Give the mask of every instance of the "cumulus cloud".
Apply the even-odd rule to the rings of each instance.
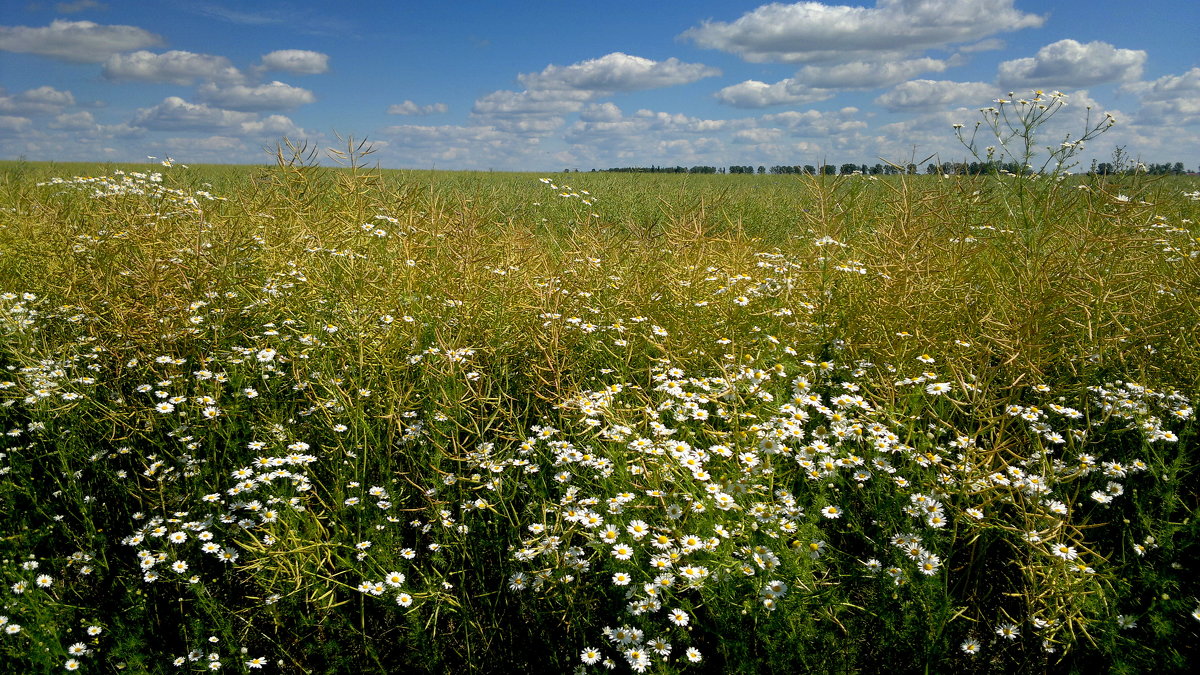
[[[1139,95],[1143,101],[1161,101],[1181,97],[1191,97],[1200,96],[1200,67],[1195,67],[1181,75],[1167,75],[1150,82],[1135,82],[1124,85],[1121,89]]]
[[[618,106],[610,102],[589,104],[579,113],[579,119],[586,122],[610,122],[619,120],[622,116],[622,112]]]
[[[168,97],[154,107],[139,110],[130,124],[130,128],[154,131],[217,132],[226,136],[246,136],[258,139],[277,138],[281,136],[299,137],[307,135],[306,131],[297,126],[290,118],[279,114],[260,117],[253,113],[223,109],[200,103],[192,103],[177,97]]]
[[[446,163],[475,168],[527,168],[544,157],[539,137],[509,133],[489,125],[472,125],[468,126],[448,125],[429,126],[417,125],[398,125],[382,129],[384,138],[395,151],[390,151],[400,163],[412,166],[428,167],[432,163]]]
[[[91,113],[87,111],[80,111],[75,113],[58,115],[48,126],[53,129],[72,130],[82,131],[95,129],[97,126]]]
[[[796,75],[795,80],[814,88],[841,89],[869,89],[897,83],[924,72],[942,72],[951,64],[946,61],[926,57],[914,59],[890,61],[857,61],[833,65],[809,65],[802,68]]]
[[[684,63],[673,57],[660,62],[615,51],[602,57],[566,66],[549,65],[539,73],[522,74],[517,78],[528,90],[577,90],[593,92],[599,94],[634,91],[666,87],[690,83],[706,77],[719,75],[720,71],[702,64]]]
[[[814,89],[793,78],[788,78],[772,84],[754,80],[749,80],[723,88],[713,95],[720,102],[734,107],[752,109],[788,104],[792,105],[822,101],[833,97],[834,92],[822,89]]]
[[[47,115],[60,113],[64,108],[75,104],[74,96],[70,91],[60,90],[50,86],[42,86],[11,96],[5,95],[0,90],[0,113],[13,113],[23,115]]]
[[[297,137],[306,135],[305,131],[299,127],[287,116],[275,114],[259,119],[243,122],[237,125],[238,130],[241,134],[263,137],[280,137],[284,136]]]
[[[884,106],[892,111],[924,110],[928,111],[954,104],[985,104],[997,97],[997,86],[981,82],[962,82],[939,80],[918,79],[902,83],[875,99],[875,103]]]
[[[709,21],[680,35],[702,47],[734,53],[751,62],[775,62],[792,63],[857,59],[883,51],[908,52],[980,39],[996,33],[1041,26],[1046,18],[1016,10],[1012,0],[878,0],[874,8],[807,2],[791,4],[774,3],[761,6],[732,22]]]
[[[776,143],[782,138],[783,134],[782,130],[775,128],[756,128],[737,131],[731,136],[732,143],[739,144],[755,145],[767,143]]]
[[[262,57],[262,67],[267,70],[284,71],[299,74],[319,74],[328,72],[329,68],[328,64],[329,56],[323,53],[313,51],[294,49],[287,49],[270,52]]]
[[[471,115],[476,122],[499,129],[527,134],[539,134],[554,130],[564,123],[563,116],[581,111],[586,104],[598,98],[620,92],[629,92],[684,84],[719,74],[718,70],[699,64],[684,63],[674,58],[658,61],[617,52],[567,66],[550,65],[538,73],[526,73],[518,76],[518,81],[526,87],[523,91],[499,90],[478,98],[472,108]]]
[[[126,54],[116,54],[107,59],[103,68],[104,77],[113,81],[136,81],[170,83],[180,85],[188,85],[198,79],[226,82],[240,82],[243,76],[226,57],[174,50],[159,54],[140,50]]]
[[[25,117],[6,115],[0,115],[0,136],[21,134],[31,129],[32,125],[31,120]]]
[[[88,21],[55,20],[47,27],[0,26],[0,51],[37,54],[58,60],[77,63],[102,63],[113,54],[164,44],[161,37],[137,27],[124,25],[103,25]]]
[[[1168,75],[1149,82],[1128,83],[1121,90],[1136,94],[1141,98],[1142,105],[1134,120],[1135,124],[1143,126],[1153,126],[1165,128],[1169,126],[1187,126],[1200,123],[1200,67],[1196,67],[1180,75]]]
[[[519,92],[500,90],[476,99],[471,112],[472,118],[481,125],[505,131],[526,134],[546,133],[560,127],[564,122],[563,115],[578,112],[592,95],[586,91],[552,91],[528,90]]]
[[[189,102],[179,97],[169,97],[151,108],[139,109],[131,124],[135,126],[153,130],[213,130],[233,128],[255,120],[256,116],[250,113],[227,110]]]
[[[867,123],[855,118],[859,111],[856,107],[846,107],[835,111],[789,111],[765,115],[759,118],[761,127],[785,129],[792,137],[819,137],[856,132],[867,128]]]
[[[999,84],[1004,87],[1029,87],[1038,86],[1065,89],[1109,82],[1120,82],[1136,80],[1141,74],[1148,53],[1142,50],[1119,49],[1110,44],[1099,41],[1083,43],[1070,39],[1064,39],[1041,48],[1035,56],[1002,62],[999,67],[997,77]]]
[[[746,125],[753,122],[697,118],[681,114],[642,109],[629,116],[621,116],[618,111],[607,110],[609,114],[587,119],[582,118],[568,129],[564,139],[570,143],[580,145],[608,144],[617,147],[635,147],[640,144],[648,146],[656,142],[712,134]]]
[[[449,110],[447,104],[441,102],[424,105],[419,105],[410,100],[406,100],[399,104],[394,104],[388,107],[386,112],[390,115],[403,115],[407,116],[426,115],[441,113],[445,113]]]
[[[277,80],[269,83],[255,86],[237,85],[222,87],[211,83],[202,85],[196,93],[201,100],[221,108],[238,111],[253,111],[286,110],[314,102],[316,98],[312,92],[306,89],[289,85]]]

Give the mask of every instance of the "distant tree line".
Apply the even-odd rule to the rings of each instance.
[[[1181,175],[1187,173],[1183,162],[1167,163],[1154,163],[1122,167],[1110,162],[1102,162],[1094,165],[1089,173],[1101,175],[1109,175],[1141,173],[1146,173],[1152,175]]]
[[[724,173],[724,168],[709,166],[694,166],[690,167],[678,166],[652,166],[648,167],[629,167],[611,168],[600,170],[606,172],[637,173],[676,173],[709,174]]]
[[[827,164],[819,165],[781,165],[771,166],[733,165],[726,167],[700,165],[688,167],[678,166],[622,167],[599,170],[606,172],[639,173],[711,174],[761,174],[850,175],[896,175],[900,174],[917,175],[918,165],[910,163],[902,167],[897,165],[877,163],[873,165],[845,163],[840,165]],[[931,175],[982,175],[1004,173],[1012,174],[1033,173],[1032,169],[1013,162],[973,162],[957,162],[929,163],[925,168],[925,173]],[[1154,175],[1179,175],[1187,173],[1183,162],[1144,164],[1137,164],[1101,162],[1093,164],[1088,173],[1103,175],[1142,173]]]

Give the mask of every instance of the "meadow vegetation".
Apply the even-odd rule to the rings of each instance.
[[[1174,671],[1196,661],[1200,635],[1195,400],[1200,379],[1200,188],[1194,178],[1046,174],[955,176],[558,175],[400,172],[370,169],[369,145],[351,142],[334,153],[342,168],[318,167],[309,147],[283,144],[272,167],[2,165],[0,176],[0,574],[0,669],[9,672],[523,672],[967,672]]]

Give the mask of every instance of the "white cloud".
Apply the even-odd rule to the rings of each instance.
[[[962,82],[939,80],[918,79],[902,83],[875,99],[875,103],[884,106],[892,111],[913,110],[933,111],[950,104],[977,104],[983,106],[994,100],[999,93],[995,85],[982,82]]]
[[[255,114],[214,108],[204,104],[190,103],[179,97],[169,97],[151,108],[139,109],[131,124],[135,126],[153,130],[211,130],[235,128],[245,123],[253,122],[256,118]]]
[[[14,134],[20,134],[29,130],[32,125],[31,120],[25,117],[6,115],[0,115],[0,136]]]
[[[0,26],[0,51],[36,54],[59,60],[77,63],[99,63],[116,53],[164,44],[163,39],[157,35],[133,26],[121,25],[103,25],[88,21],[55,20],[48,27]]]
[[[432,165],[447,164],[469,168],[487,168],[518,169],[541,165],[546,160],[539,137],[507,133],[489,125],[460,126],[454,125],[425,126],[417,125],[399,125],[385,128],[382,132],[389,145],[387,153],[402,165],[426,168]]]
[[[810,87],[828,89],[867,89],[890,85],[907,79],[924,72],[943,72],[950,64],[946,61],[926,57],[917,59],[876,61],[857,61],[833,65],[809,65],[802,68],[795,76],[796,80]]]
[[[914,51],[981,39],[998,32],[1042,26],[1044,17],[1015,10],[1012,0],[878,0],[874,8],[807,2],[763,5],[732,22],[709,21],[680,35],[700,46],[737,54],[747,61],[796,63],[835,60],[853,60],[876,55],[881,51]]]
[[[287,49],[270,52],[262,57],[262,67],[267,70],[285,71],[300,74],[319,74],[328,72],[329,68],[328,64],[329,56],[323,53],[313,51],[294,49]]]
[[[80,111],[72,114],[59,114],[48,126],[53,129],[76,130],[94,130],[97,126],[91,113],[87,111]]]
[[[286,110],[314,102],[316,98],[312,92],[304,88],[296,87],[277,81],[255,86],[237,85],[222,87],[211,83],[203,85],[197,90],[197,95],[200,100],[225,109],[240,111],[253,111]]]
[[[424,105],[419,105],[410,100],[406,100],[399,104],[394,104],[388,107],[386,112],[390,115],[404,115],[408,116],[419,115],[427,115],[448,112],[448,105],[440,102]]]
[[[642,109],[629,116],[622,116],[615,106],[598,116],[583,117],[569,128],[564,138],[569,143],[582,146],[609,146],[616,149],[635,149],[640,146],[650,147],[656,143],[678,140],[685,136],[692,137],[714,134],[749,124],[753,122],[708,119],[692,117],[682,114]]]
[[[42,86],[11,96],[4,95],[0,91],[0,113],[14,113],[24,115],[47,115],[60,113],[64,107],[75,105],[75,99],[70,91],[60,90],[50,86]]]
[[[518,79],[528,90],[582,90],[599,94],[634,91],[666,87],[690,83],[706,77],[719,75],[720,71],[702,64],[684,63],[673,57],[660,62],[615,51],[602,57],[566,66],[549,65],[542,72],[518,75]]]
[[[765,115],[759,118],[761,126],[779,128],[785,130],[793,137],[821,137],[860,131],[867,128],[867,123],[854,118],[860,111],[854,107],[846,107],[836,111],[789,111]]]
[[[718,74],[717,70],[701,64],[688,64],[672,58],[660,62],[618,52],[567,66],[550,65],[539,73],[520,74],[517,79],[527,88],[522,91],[499,90],[478,98],[472,107],[471,118],[482,126],[490,126],[498,130],[530,135],[540,135],[555,130],[563,124],[565,115],[581,112],[587,102],[612,94],[684,84]]]
[[[563,116],[579,111],[591,96],[591,92],[562,90],[554,91],[528,90],[519,92],[502,90],[491,93],[475,100],[470,117],[480,125],[503,131],[524,134],[544,134],[560,127],[564,122]]]
[[[772,84],[754,80],[749,80],[723,88],[713,95],[720,102],[737,108],[763,108],[777,105],[810,103],[829,99],[834,96],[834,92],[822,89],[816,89],[808,87],[794,78],[788,78]]]
[[[732,136],[732,142],[736,144],[755,144],[776,143],[782,138],[783,134],[782,130],[775,128],[756,128],[742,130],[735,132]]]
[[[1148,54],[1142,50],[1119,49],[1110,44],[1099,41],[1083,43],[1070,39],[1064,39],[1041,48],[1035,56],[1002,62],[998,69],[997,80],[1002,87],[1030,87],[1039,86],[1063,89],[1109,82],[1119,82],[1135,80],[1139,77]]]
[[[1200,67],[1195,67],[1181,75],[1167,75],[1150,82],[1137,82],[1124,85],[1121,89],[1139,95],[1143,101],[1159,101],[1168,100],[1182,96],[1200,96]]]
[[[286,116],[277,114],[268,116],[260,120],[254,120],[240,123],[237,128],[243,134],[262,137],[278,137],[287,136],[295,138],[307,135],[305,131],[294,124],[292,120]]]
[[[1166,127],[1171,126],[1187,126],[1200,123],[1200,67],[1195,67],[1180,75],[1168,75],[1149,82],[1128,83],[1121,90],[1139,95],[1143,104],[1133,121],[1138,125]]]
[[[577,112],[592,95],[585,91],[569,91],[559,90],[553,91],[529,90],[521,92],[502,90],[493,92],[477,99],[473,105],[472,112],[478,115],[552,114],[558,115]]]
[[[579,115],[579,120],[587,122],[611,122],[621,119],[622,113],[619,107],[610,102],[590,104],[583,109]]]
[[[226,82],[240,82],[243,76],[226,57],[174,50],[159,54],[141,50],[133,53],[112,55],[104,64],[103,73],[105,78],[115,81],[132,81],[157,82],[187,85],[198,79]]]

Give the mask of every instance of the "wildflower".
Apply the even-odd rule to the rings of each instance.
[[[702,656],[699,650],[693,647],[691,647],[686,650],[685,655],[688,660],[693,663],[698,663],[702,661]]]
[[[973,656],[979,653],[981,649],[980,643],[975,638],[967,638],[960,646],[962,651],[967,654]]]
[[[40,575],[36,578],[36,582],[39,587],[45,588],[49,588],[53,583],[53,579],[48,575],[42,574],[44,575]]]
[[[822,540],[818,540],[808,543],[808,553],[810,557],[815,560],[821,557],[825,551],[826,546],[826,542]]]
[[[255,669],[261,669],[265,665],[266,661],[263,657],[255,657],[245,662],[246,668]]]
[[[825,517],[831,519],[838,519],[842,514],[842,510],[838,507],[834,505],[830,505],[821,509],[821,514]]]
[[[1074,547],[1064,544],[1058,544],[1052,547],[1052,554],[1065,560],[1073,560],[1077,558],[1077,553]]]
[[[601,658],[600,652],[594,648],[586,648],[581,653],[581,660],[588,665],[592,665],[598,662]]]
[[[926,386],[926,393],[933,395],[941,395],[949,392],[952,388],[951,384],[947,382],[935,382]]]
[[[79,669],[81,663],[76,659],[72,658],[65,661],[64,668],[69,671],[74,671]]]
[[[690,617],[686,612],[681,609],[677,608],[671,611],[669,618],[670,621],[677,626],[683,627],[688,625]]]
[[[1019,629],[1014,623],[1004,623],[997,628],[996,633],[1003,638],[1011,640],[1015,640],[1019,635]]]
[[[400,593],[396,599],[397,604],[403,607],[408,607],[413,603],[413,598],[410,594],[406,593]]]

